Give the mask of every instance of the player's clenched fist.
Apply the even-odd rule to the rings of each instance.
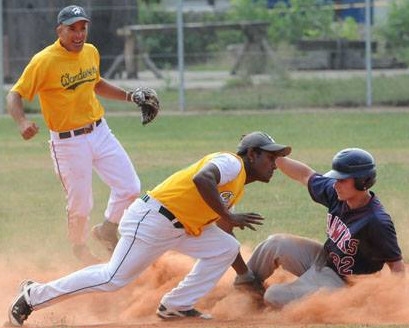
[[[19,124],[20,133],[23,138],[23,139],[28,140],[38,133],[39,129],[35,122],[25,120]]]

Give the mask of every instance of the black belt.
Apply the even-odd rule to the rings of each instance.
[[[94,127],[94,123],[93,123],[91,124],[90,124],[85,127],[70,131],[64,132],[60,132],[59,134],[59,138],[61,139],[65,139],[69,138],[73,136],[77,136],[90,133],[93,131]],[[102,121],[102,119],[100,119],[95,122],[96,127],[100,125]]]
[[[175,215],[166,208],[164,206],[160,206],[158,212],[164,216],[170,221],[171,221],[174,227],[180,229],[180,228],[184,228],[181,222],[178,221],[174,222],[172,222],[176,219]],[[150,196],[146,194],[140,198],[145,202],[149,202],[148,201],[150,198]]]

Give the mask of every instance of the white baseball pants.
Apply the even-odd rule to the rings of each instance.
[[[151,263],[168,250],[174,250],[198,259],[191,271],[179,285],[163,297],[161,302],[169,309],[190,310],[198,300],[210,291],[233,262],[239,252],[239,244],[235,238],[223,231],[214,224],[205,227],[202,234],[197,237],[187,235],[183,228],[175,228],[170,220],[158,212],[160,204],[151,197],[146,203],[139,198],[126,210],[119,227],[121,237],[109,262],[88,267],[57,280],[43,284],[33,284],[30,290],[30,298],[28,302],[35,310],[45,307],[69,297],[80,294],[98,291],[108,292],[116,290],[126,285],[139,276]]]
[[[92,179],[93,167],[99,176],[111,189],[108,204],[104,214],[106,219],[114,223],[119,223],[125,209],[139,196],[141,187],[140,182],[131,161],[126,152],[109,128],[106,122],[103,118],[100,125],[93,124],[93,129],[92,133],[75,136],[65,139],[60,139],[59,133],[51,131],[50,149],[56,174],[60,177],[63,186],[66,192],[68,224],[68,237],[73,244],[85,244],[88,238],[89,231],[88,222],[93,205],[92,186]]]
[[[248,262],[248,267],[263,281],[273,274],[276,268],[280,266],[285,270],[299,277],[294,282],[281,284],[272,284],[266,291],[264,295],[264,301],[274,307],[279,308],[292,301],[303,297],[317,291],[322,288],[333,289],[345,286],[345,282],[329,267],[321,265],[319,257],[323,248],[322,244],[313,240],[289,234],[276,234],[271,236],[257,246]]]

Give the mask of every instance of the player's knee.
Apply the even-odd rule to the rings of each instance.
[[[112,278],[110,278],[108,283],[107,284],[108,289],[111,291],[115,291],[120,289],[124,287],[129,283],[129,279],[124,279],[123,277],[119,277],[114,275]]]
[[[285,234],[275,234],[270,236],[259,244],[254,251],[250,260],[250,262],[258,262],[262,258],[264,262],[267,258],[271,261],[275,260],[278,254],[277,254],[280,249],[282,249],[282,245],[285,241]]]
[[[110,291],[114,291],[118,290],[127,285],[128,284],[124,282],[119,280],[112,280],[108,283],[109,289]]]
[[[133,180],[126,183],[126,185],[122,186],[122,187],[115,190],[114,189],[114,194],[116,194],[118,198],[123,199],[128,199],[132,201],[139,197],[139,196],[141,192],[141,183],[138,177],[136,176]]]
[[[130,183],[128,187],[128,194],[132,196],[136,199],[140,194],[141,190],[141,184],[140,180],[137,175],[132,183]]]
[[[287,240],[288,236],[288,234],[284,233],[278,233],[276,234],[271,235],[267,238],[267,242],[270,243],[280,244],[286,240]]]
[[[232,238],[230,238],[226,240],[227,252],[230,257],[234,259],[238,255],[240,248],[240,244],[234,237],[230,236],[228,236]]]
[[[275,254],[276,257],[280,257],[281,253],[286,252],[286,251],[293,243],[289,234],[281,233],[277,233],[279,234],[274,234],[269,237],[266,241],[265,243],[265,247]]]

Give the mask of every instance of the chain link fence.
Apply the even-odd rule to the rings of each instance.
[[[256,108],[283,108],[297,106],[360,106],[365,104],[365,41],[364,36],[365,0],[323,0],[249,1],[245,0],[227,1],[191,1],[184,1],[184,58],[187,95],[192,107],[200,109],[231,109],[252,106]],[[101,55],[101,74],[107,78],[115,79],[125,86],[139,83],[168,91],[169,108],[178,108],[175,94],[179,80],[178,70],[176,15],[177,1],[97,0],[75,1],[92,16],[89,41],[97,46]],[[406,38],[407,32],[404,12],[409,13],[409,1],[389,0],[371,0],[372,46],[372,64],[374,76],[375,103],[382,105],[407,105],[406,93],[395,87],[394,94],[384,94],[384,90],[397,83],[406,85],[406,70],[409,54]],[[34,53],[55,41],[56,16],[59,10],[72,2],[61,0],[4,0],[4,72],[6,82],[14,83]],[[200,96],[189,90],[208,90],[205,96]],[[231,94],[232,100],[223,100],[225,94]],[[255,100],[245,94],[257,94]],[[219,99],[214,95],[215,91],[220,93]],[[286,98],[286,90],[292,90]]]

